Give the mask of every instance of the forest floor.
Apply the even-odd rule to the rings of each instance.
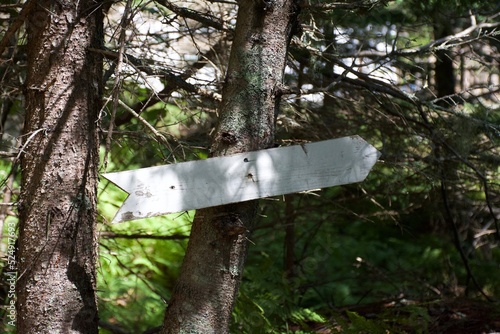
[[[325,334],[342,333],[361,333],[374,334],[378,333],[391,334],[416,333],[443,334],[487,334],[500,333],[500,307],[499,303],[467,298],[456,298],[425,301],[414,301],[403,299],[386,301],[363,305],[348,306],[336,311],[341,316],[334,316],[329,324],[311,323],[296,327],[296,329],[307,327],[308,332]]]

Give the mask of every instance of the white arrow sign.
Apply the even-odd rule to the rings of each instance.
[[[363,181],[380,156],[380,152],[357,135],[314,143],[249,152],[228,156],[121,172],[104,174],[103,176],[128,193],[128,197],[114,218],[113,223],[226,204],[338,185],[348,184]]]

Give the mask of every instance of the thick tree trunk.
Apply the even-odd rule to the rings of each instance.
[[[28,70],[25,89],[26,107],[22,164],[22,187],[19,204],[20,228],[18,259],[17,310],[17,333],[97,333],[96,271],[97,240],[96,235],[96,195],[98,156],[97,122],[100,106],[102,64],[98,55],[87,51],[88,47],[100,48],[102,33],[102,14],[96,2],[89,0],[59,2],[50,0],[39,0],[30,12],[27,23],[28,43]]]
[[[294,0],[279,0],[273,2],[250,0],[241,0],[239,9],[236,30],[220,110],[221,117],[212,149],[214,155],[219,156],[267,148],[274,144],[274,124],[280,98],[280,91],[287,53],[287,48],[296,18],[298,8]],[[194,220],[190,240],[178,282],[167,310],[162,333],[228,333],[232,311],[242,277],[244,261],[246,256],[248,236],[256,216],[257,203],[252,201],[227,206],[198,210]]]

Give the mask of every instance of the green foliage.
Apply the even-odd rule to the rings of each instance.
[[[347,329],[347,333],[361,333],[380,334],[384,334],[391,331],[387,328],[388,327],[379,321],[369,320],[361,316],[355,312],[346,311],[347,315],[351,323]]]
[[[122,223],[115,225],[108,225],[118,208],[126,197],[126,193],[102,178],[99,187],[99,210],[101,219],[100,264],[98,270],[98,291],[100,319],[107,323],[114,324],[130,332],[138,333],[160,325],[164,316],[164,311],[180,268],[185,250],[193,212],[172,215],[160,218]],[[116,161],[111,159],[108,163],[108,170],[114,170],[118,169]],[[165,236],[165,240],[153,236]],[[102,328],[101,333],[109,333]],[[126,155],[119,158],[125,159]],[[131,236],[126,238],[120,236]]]
[[[335,309],[344,305],[372,303],[380,300],[404,297],[411,299],[437,298],[436,291],[447,294],[454,290],[453,282],[464,281],[467,275],[463,267],[454,265],[461,262],[450,238],[434,237],[416,230],[419,226],[409,222],[396,228],[389,222],[353,219],[348,216],[343,216],[337,203],[347,194],[347,188],[339,193],[338,189],[330,193],[334,198],[328,199],[327,191],[322,198],[300,195],[293,195],[296,235],[300,236],[295,247],[297,253],[296,276],[291,278],[285,277],[283,244],[284,232],[280,224],[255,230],[252,241],[256,244],[251,247],[243,282],[234,317],[233,332],[255,333],[257,328],[263,332],[284,332],[289,324],[297,324],[304,329],[309,322],[325,322],[325,315],[335,313]],[[407,328],[409,332],[425,333],[429,319],[426,308],[408,305],[398,313],[380,314],[376,320],[366,319],[354,313],[349,313],[349,321],[340,332],[351,333],[385,333],[386,329],[393,333],[405,333],[401,328]],[[472,262],[475,275],[488,289],[488,293],[495,294],[500,291],[500,286],[493,277],[490,270],[499,271],[491,266],[493,262],[486,259],[478,259],[478,263]],[[265,226],[267,221],[288,221],[278,214],[284,210],[275,207],[286,203],[263,203],[263,212],[266,216],[260,223]],[[374,205],[371,210],[359,210],[368,204],[360,202],[356,213],[366,216],[370,211],[377,213]],[[310,210],[317,206],[323,210]],[[412,205],[410,200],[404,205]]]
[[[338,325],[333,331],[334,333],[359,334],[363,333],[372,334],[382,334],[391,333],[395,334],[412,333],[416,333],[420,334],[429,333],[428,324],[431,320],[426,308],[413,305],[406,305],[393,308],[387,308],[381,313],[368,318],[352,311],[346,311],[344,316],[337,315],[334,318]]]

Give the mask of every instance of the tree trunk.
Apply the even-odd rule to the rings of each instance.
[[[436,59],[434,80],[435,78],[436,96],[440,98],[453,95],[455,92],[456,79],[453,64],[453,56],[450,50],[445,49],[443,50],[437,50],[435,53]],[[434,38],[437,40],[452,34],[453,32],[451,24],[448,15],[443,15],[442,18],[439,14],[438,17],[434,19]],[[441,106],[446,106],[450,101],[445,102],[447,103],[440,102]]]
[[[221,117],[212,148],[213,155],[219,156],[267,148],[273,145],[275,116],[278,110],[280,93],[288,46],[296,20],[298,8],[294,0],[278,0],[274,2],[261,2],[253,0],[241,0],[239,9],[236,28],[220,110]],[[256,217],[257,201],[250,201],[231,205],[198,210],[193,223],[189,244],[178,281],[167,309],[162,333],[228,333],[232,311],[242,277],[244,261],[246,256],[248,237]]]
[[[17,311],[17,333],[98,333],[96,295],[96,262],[97,248],[96,225],[96,201],[98,154],[97,124],[100,106],[102,63],[98,55],[87,51],[88,47],[101,48],[102,30],[102,13],[96,2],[89,0],[64,2],[40,0],[30,12],[27,20],[28,48],[28,68],[25,91],[26,107],[22,169],[21,193],[19,204],[20,227],[18,258]]]

